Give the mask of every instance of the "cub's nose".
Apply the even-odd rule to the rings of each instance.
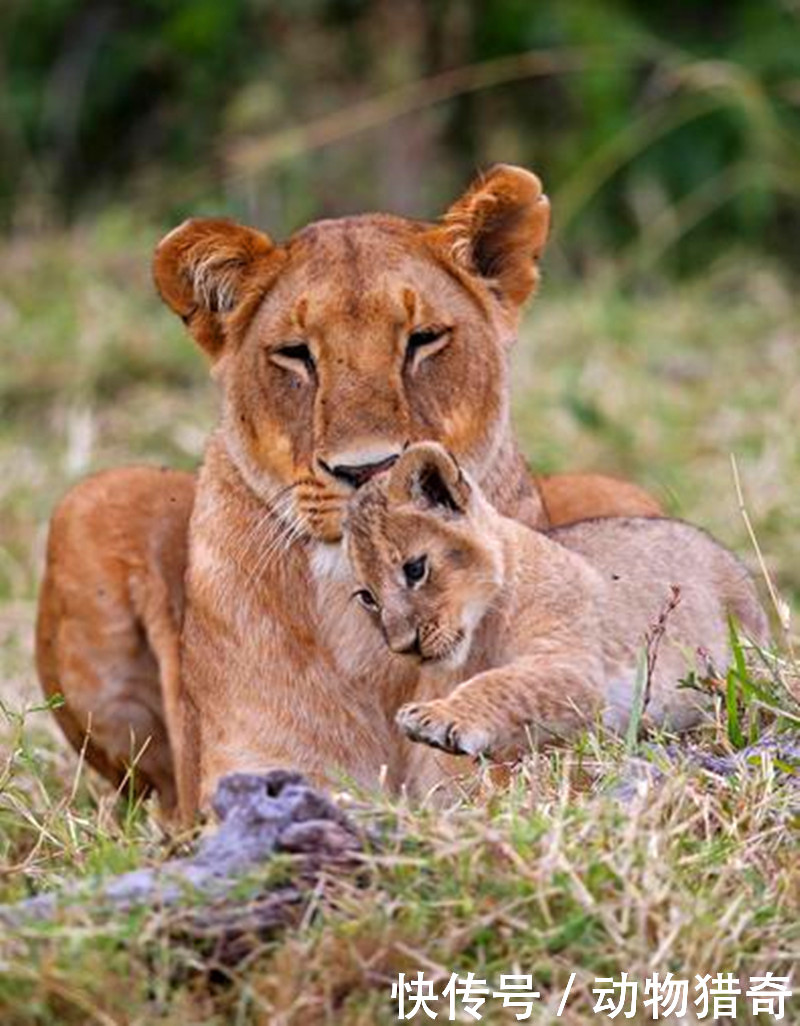
[[[391,455],[378,461],[360,464],[353,464],[335,463],[331,465],[322,459],[318,460],[322,468],[334,478],[354,489],[358,489],[373,477],[389,469],[397,459],[397,455]]]
[[[396,654],[421,656],[421,644],[419,630],[413,629],[402,635],[389,638],[389,648]]]

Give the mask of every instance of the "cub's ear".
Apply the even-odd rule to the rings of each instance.
[[[156,248],[153,264],[153,274],[156,286],[163,300],[182,319],[197,342],[214,360],[220,355],[225,341],[223,317],[238,306],[247,293],[248,285],[255,284],[260,271],[265,271],[275,247],[267,235],[224,219],[190,219],[169,233]]]
[[[412,502],[425,509],[435,509],[460,514],[466,512],[471,493],[471,487],[453,456],[439,444],[426,442],[412,446],[403,453],[391,469],[388,484],[388,497],[390,502],[400,504]]]
[[[445,214],[440,230],[454,260],[468,270],[493,282],[503,299],[516,306],[524,302],[538,283],[538,262],[547,240],[550,220],[550,205],[538,177],[525,169],[507,165],[497,165],[475,181],[468,190]]]

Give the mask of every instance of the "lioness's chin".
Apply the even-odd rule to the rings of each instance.
[[[342,541],[346,508],[346,498],[330,494],[307,494],[307,489],[301,485],[296,494],[294,507],[297,518],[304,526],[311,539],[326,544],[337,544]]]
[[[343,539],[343,517],[340,513],[320,518],[315,517],[307,520],[309,533],[314,540],[329,545],[338,545]]]

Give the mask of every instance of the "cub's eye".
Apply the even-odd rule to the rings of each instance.
[[[288,343],[270,351],[269,357],[272,362],[277,365],[298,374],[308,383],[313,377],[315,370],[314,358],[308,345],[301,341]]]
[[[426,556],[423,555],[415,559],[407,561],[402,567],[406,582],[410,588],[420,584],[424,581],[427,575],[428,565]]]
[[[354,597],[361,603],[364,608],[371,612],[375,612],[379,611],[379,604],[373,594],[367,589],[359,589],[354,593]]]
[[[414,372],[423,361],[441,350],[449,343],[452,333],[452,328],[444,325],[432,325],[415,329],[409,334],[406,349],[406,362]]]

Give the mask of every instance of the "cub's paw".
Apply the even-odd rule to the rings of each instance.
[[[477,755],[488,752],[492,746],[492,732],[486,725],[475,721],[444,701],[436,700],[431,702],[404,705],[397,713],[396,721],[401,730],[413,741],[421,742],[453,755]]]

